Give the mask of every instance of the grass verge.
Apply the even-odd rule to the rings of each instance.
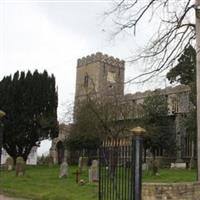
[[[14,171],[10,172],[4,171],[1,172],[0,181],[0,191],[11,196],[25,198],[35,200],[98,200],[98,189],[97,185],[86,182],[86,184],[82,186],[76,184],[76,177],[75,173],[77,168],[75,167],[70,167],[69,174],[69,178],[58,178],[59,170],[58,165],[50,168],[46,166],[36,166],[34,167],[27,167],[26,174],[24,177],[16,177]],[[196,180],[196,175],[195,170],[176,170],[162,169],[159,176],[151,176],[149,172],[144,172],[143,177],[143,182],[160,182],[164,183],[185,182],[191,182]],[[87,171],[81,175],[81,179],[88,180]]]

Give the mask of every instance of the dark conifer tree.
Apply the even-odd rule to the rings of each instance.
[[[171,84],[175,82],[179,83],[184,84],[189,86],[191,90],[189,97],[190,101],[193,105],[190,105],[190,109],[189,114],[188,112],[184,121],[184,124],[187,130],[187,134],[189,134],[191,141],[196,141],[197,131],[197,116],[196,103],[197,105],[196,98],[197,100],[196,95],[197,95],[196,90],[196,51],[192,45],[191,45],[185,49],[183,53],[178,60],[178,64],[167,73],[167,77]]]
[[[3,147],[8,153],[11,156],[15,159],[19,156],[21,156],[26,160],[33,146],[39,145],[41,140],[49,138],[55,138],[58,134],[57,109],[58,100],[57,93],[55,85],[55,78],[53,75],[49,76],[47,72],[40,73],[36,70],[33,74],[29,71],[27,73],[23,72],[19,73],[18,71],[12,76],[14,77],[8,76],[4,77],[0,82],[0,108],[6,112],[6,116],[4,119]]]

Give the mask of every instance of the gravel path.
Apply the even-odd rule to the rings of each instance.
[[[0,200],[26,200],[24,199],[14,198],[5,196],[1,194],[0,195]]]

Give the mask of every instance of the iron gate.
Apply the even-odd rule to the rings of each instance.
[[[135,149],[133,140],[127,139],[114,139],[108,140],[103,143],[99,150],[99,178],[100,176],[99,183],[99,200],[130,200],[134,199],[133,195],[134,181],[134,154]]]

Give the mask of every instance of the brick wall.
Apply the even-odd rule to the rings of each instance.
[[[143,184],[142,193],[142,200],[200,200],[200,181],[198,184],[197,182],[195,183],[151,183],[145,183]]]

